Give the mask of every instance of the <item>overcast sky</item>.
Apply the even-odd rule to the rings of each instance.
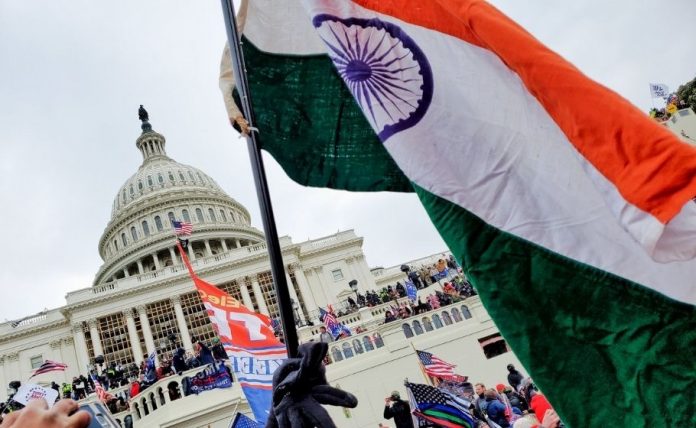
[[[65,304],[65,292],[90,286],[101,263],[96,246],[110,216],[113,198],[121,185],[141,164],[141,156],[134,144],[140,132],[137,110],[139,103],[147,106],[154,129],[167,137],[167,153],[179,162],[200,168],[214,178],[231,196],[250,209],[253,224],[262,229],[246,148],[229,127],[217,85],[219,61],[225,34],[219,1],[162,0],[103,2],[87,0],[38,1],[0,0],[0,223],[3,241],[0,245],[0,319],[12,319]],[[696,4],[693,0],[543,1],[496,0],[492,2],[594,79],[615,90],[646,111],[652,106],[647,83],[660,82],[674,88],[696,76]],[[279,232],[298,242],[352,228],[365,239],[364,249],[370,266],[389,266],[440,251],[445,247],[414,195],[360,194],[301,187],[290,181],[270,157],[265,157]]]

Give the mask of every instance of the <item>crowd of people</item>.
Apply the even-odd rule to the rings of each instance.
[[[536,387],[530,378],[525,378],[511,363],[508,367],[507,384],[500,383],[494,388],[488,388],[482,383],[476,383],[474,387],[470,382],[455,382],[438,379],[438,389],[454,394],[463,399],[462,402],[469,403],[468,413],[475,422],[475,427],[480,428],[559,428],[564,426],[559,417],[546,398]],[[396,428],[414,428],[421,425],[414,426],[413,410],[408,401],[401,398],[398,391],[394,391],[385,401],[383,417],[388,420],[393,419]],[[381,428],[388,428],[388,425],[380,424]]]
[[[210,347],[202,341],[194,339],[195,352],[187,352],[179,345],[172,353],[162,355],[158,367],[150,357],[139,364],[123,365],[112,362],[100,370],[95,367],[91,369],[89,375],[80,375],[73,378],[72,382],[59,384],[52,382],[50,387],[58,392],[61,398],[69,398],[75,400],[83,399],[96,392],[95,379],[106,392],[104,401],[113,414],[128,410],[130,399],[141,393],[161,379],[209,364],[227,360],[227,355],[219,339],[215,336]],[[181,391],[174,387],[168,388],[169,399],[174,400],[181,397]],[[126,386],[129,388],[118,389]]]
[[[672,115],[678,111],[684,109],[691,107],[688,100],[679,97],[677,93],[671,95],[666,99],[666,103],[665,107],[659,109],[654,107],[649,111],[649,116],[659,122],[663,122],[671,118]]]

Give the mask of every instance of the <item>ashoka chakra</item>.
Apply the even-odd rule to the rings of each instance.
[[[340,74],[383,143],[391,136],[413,126],[421,120],[428,108],[432,98],[433,82],[431,69],[426,57],[413,40],[398,26],[378,19],[340,18],[330,15],[322,14],[315,17],[313,22],[321,37],[328,47],[329,54]]]

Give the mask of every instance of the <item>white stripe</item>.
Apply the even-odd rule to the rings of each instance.
[[[491,225],[568,257],[637,282],[676,300],[696,304],[696,260],[659,264],[623,229],[598,188],[585,171],[590,169],[555,123],[519,79],[492,53],[455,38],[369,11],[351,3],[305,0],[313,14],[329,13],[343,17],[379,18],[400,26],[422,49],[430,62],[435,82],[433,100],[428,112],[417,125],[389,138],[385,145],[404,173],[419,186],[473,213]],[[640,215],[625,203],[612,207],[629,218],[640,220]],[[653,239],[648,229],[645,234],[647,240]]]
[[[300,1],[256,0],[249,0],[248,13],[244,27],[244,35],[258,48],[265,52],[298,55],[325,54],[325,48],[313,27],[310,19]]]

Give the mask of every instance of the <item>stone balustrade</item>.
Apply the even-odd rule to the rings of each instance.
[[[106,295],[136,287],[140,287],[145,284],[162,280],[164,278],[184,275],[188,274],[186,268],[181,264],[177,264],[141,274],[137,274],[124,278],[91,287],[69,292],[66,296],[67,304],[74,304],[92,299],[97,295]],[[228,251],[213,255],[198,258],[190,262],[194,269],[205,266],[210,266],[215,264],[244,259],[253,255],[267,253],[266,243],[260,243],[255,245],[232,249]]]

